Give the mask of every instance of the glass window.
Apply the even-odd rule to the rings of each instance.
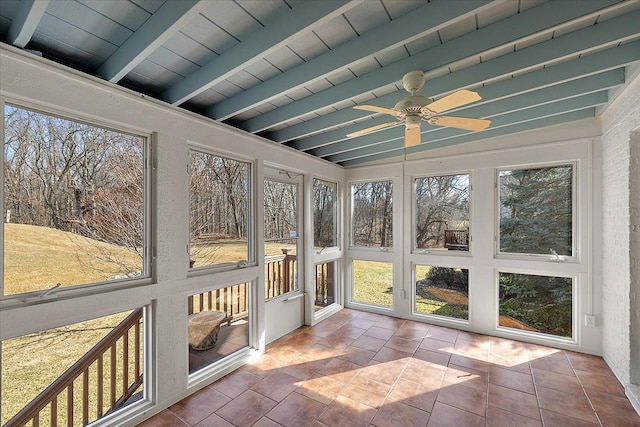
[[[4,109],[4,266],[3,295],[17,294],[48,289],[59,283],[62,287],[148,276],[145,231],[145,182],[146,138],[103,128],[13,106],[7,104]]]
[[[508,253],[541,254],[555,253],[559,255],[573,256],[573,165],[562,165],[551,167],[505,170],[499,171],[499,200],[500,228],[499,251]]]
[[[415,312],[419,314],[428,314],[469,320],[469,273],[468,269],[416,265],[415,270]]]
[[[2,341],[2,370],[1,375],[2,425],[31,425],[30,420],[36,418],[39,422],[32,425],[85,425],[144,397],[143,385],[144,351],[143,338],[143,308],[129,312],[124,312]],[[32,411],[26,411],[16,416],[31,401]]]
[[[265,298],[269,299],[290,292],[298,290],[297,264],[298,226],[297,204],[298,194],[298,185],[294,183],[288,183],[265,179],[264,184],[264,230],[265,236],[264,240],[265,248]]]
[[[388,262],[353,260],[353,288],[352,301],[372,305],[387,307],[393,307],[393,264]]]
[[[569,338],[572,337],[573,302],[572,283],[572,278],[508,273],[500,273],[499,274],[499,326]]]
[[[416,249],[428,249],[458,251],[469,251],[469,174],[464,174],[443,176],[415,178],[415,186],[414,243]]]
[[[336,275],[337,273],[335,260],[330,262],[317,264],[315,266],[315,302],[314,300],[315,311],[318,311],[336,302],[336,286],[337,282]]]
[[[192,268],[244,261],[252,261],[249,241],[250,225],[250,164],[202,152],[191,150],[190,155],[190,267]]]
[[[392,181],[365,182],[352,184],[352,206],[351,237],[353,246],[370,246],[389,247],[393,246],[392,237],[393,203],[392,198]]]
[[[249,346],[249,322],[250,310],[249,283],[244,283],[189,296],[187,305],[188,311],[189,373],[193,373],[241,349]]]
[[[314,243],[314,247],[320,249],[337,246],[337,184],[335,183],[319,179],[314,179],[313,186]]]

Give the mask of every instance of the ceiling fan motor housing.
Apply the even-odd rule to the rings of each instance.
[[[403,113],[408,116],[412,114],[420,114],[422,107],[431,103],[432,101],[428,98],[424,96],[420,95],[413,95],[404,98],[395,105],[394,109]]]

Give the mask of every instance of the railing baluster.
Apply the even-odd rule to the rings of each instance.
[[[226,313],[228,313],[228,291],[227,289],[229,288],[224,288],[222,289],[223,299],[223,311]]]
[[[84,370],[83,375],[82,400],[82,419],[83,425],[88,424],[89,416],[89,374],[89,366]]]
[[[103,388],[104,382],[104,378],[103,354],[100,354],[97,361],[97,416],[100,417],[103,415],[103,406],[104,386]]]
[[[111,409],[115,409],[116,395],[116,342],[111,346],[110,357],[110,372],[111,376],[110,381],[110,405]]]
[[[135,360],[135,378],[138,379],[141,373],[141,360],[140,356],[141,344],[141,333],[140,320],[135,325],[135,356],[134,354]]]
[[[123,347],[122,352],[123,356],[122,363],[122,377],[123,393],[127,393],[126,392],[128,388],[129,364],[129,330],[123,336]]]
[[[208,301],[208,306],[209,310],[213,310],[212,305],[213,307],[213,292],[209,291],[208,293],[207,291]]]
[[[57,409],[57,396],[52,399],[50,407],[50,417],[51,427],[57,427],[57,416],[58,418]]]
[[[193,314],[194,312],[194,307],[193,296],[189,296],[188,299],[188,314]]]
[[[72,380],[67,388],[67,427],[73,427],[74,407],[74,384]]]
[[[39,413],[34,417],[33,422],[33,427],[39,427],[39,418],[40,414]]]

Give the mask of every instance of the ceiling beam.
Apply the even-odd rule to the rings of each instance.
[[[167,1],[107,59],[96,72],[97,76],[112,82],[118,82],[190,21],[208,5],[205,1],[193,0],[183,0],[179,1]]]
[[[586,119],[593,118],[595,114],[595,108],[588,108],[586,109],[552,116],[516,124],[512,126],[504,127],[495,130],[490,133],[483,136],[483,140],[489,138],[493,138],[560,124]],[[467,142],[472,142],[473,140],[469,141],[450,139],[439,142],[423,144],[405,149],[404,147],[398,148],[366,157],[341,162],[340,165],[344,167],[351,167],[395,157],[400,157],[406,154],[412,154],[438,148],[455,145]]]
[[[640,40],[599,52],[583,56],[577,59],[564,62],[488,85],[478,89],[483,97],[480,103],[492,102],[500,97],[509,96],[557,84],[601,72],[625,66],[640,59]],[[347,133],[388,121],[388,117],[382,116],[368,121],[300,139],[289,142],[288,145],[300,150],[309,150],[330,144],[339,139],[345,139]],[[347,115],[351,118],[356,115],[361,116],[363,111],[351,109],[344,109],[313,120],[323,122],[317,126],[335,126],[341,123],[341,114]],[[387,95],[379,99],[385,98],[381,105],[387,104],[391,105],[398,101],[397,94],[395,96]],[[456,74],[452,73],[450,79],[455,79]],[[292,128],[286,128],[282,132],[286,131]]]
[[[293,3],[293,8],[266,23],[264,27],[253,33],[244,40],[237,44],[181,80],[161,94],[160,98],[174,105],[179,105],[220,82],[239,70],[279,49],[298,37],[303,32],[308,32],[360,4],[363,0],[325,0],[321,1],[300,1]]]
[[[494,100],[483,104],[475,104],[462,109],[452,111],[452,115],[457,116],[485,118],[492,118],[510,112],[534,107],[590,93],[597,92],[622,85],[625,81],[625,72],[624,68],[604,72],[532,91],[521,91],[517,93],[510,93],[511,85],[507,84],[510,80],[481,88],[478,92],[486,99]],[[312,155],[324,157],[367,146],[379,144],[396,139],[404,133],[399,129],[390,129],[323,146],[309,151]],[[445,131],[454,131],[454,129],[424,125],[422,134],[424,138],[430,139],[429,135],[433,133],[441,137]],[[340,131],[352,132],[360,129],[364,126],[369,126],[369,122],[346,128],[340,129]]]
[[[595,1],[556,1],[546,3],[457,38],[451,41],[368,73],[304,98],[295,102],[252,118],[240,124],[243,129],[252,133],[260,132],[289,120],[303,116],[332,104],[369,92],[399,80],[406,71],[418,69],[425,71],[434,70],[470,56],[481,54],[525,40],[542,31],[549,31],[556,26],[603,8],[616,2],[614,1],[599,2]]]
[[[439,30],[445,26],[457,22],[485,9],[491,0],[473,1],[437,1],[426,4],[343,44],[266,81],[217,104],[205,111],[206,115],[218,120],[223,120],[270,101],[291,90],[298,89],[321,79],[328,74],[343,70],[366,57],[400,46]]]
[[[50,2],[49,0],[22,0],[19,4],[18,9],[14,18],[11,23],[7,33],[7,43],[23,49],[31,39]]]
[[[609,69],[623,66],[640,59],[640,42],[633,42],[583,56],[577,59],[552,65],[546,68],[517,76],[504,81],[508,91],[515,92],[530,90],[596,73]],[[481,77],[491,80],[511,71],[530,68],[538,63],[541,51],[545,55],[545,59],[552,59],[565,54],[571,46],[562,43],[562,38],[557,38],[560,42],[538,48],[535,45],[517,52],[518,56],[512,59],[515,64],[507,64],[504,70],[499,66],[494,66],[491,60],[433,80],[426,84],[436,92],[432,95],[437,95],[466,86],[476,85],[481,81]],[[311,130],[312,125],[317,132],[319,127],[328,128],[344,124],[346,119],[350,121],[365,116],[362,111],[353,109],[344,109],[293,127],[297,127],[297,132]],[[339,130],[316,135],[293,141],[287,144],[301,150],[307,150],[324,145],[339,137],[335,132],[342,132],[345,136],[351,130],[361,129],[349,127],[349,131]],[[376,99],[376,105],[394,105],[403,95],[398,91]],[[487,91],[482,102],[486,102],[499,95]],[[374,125],[384,119],[374,119],[359,126]],[[536,50],[537,54],[528,58],[529,49]],[[279,132],[281,136],[290,128],[286,128]],[[503,67],[506,59],[502,59]]]
[[[425,144],[440,140],[455,138],[459,141],[468,141],[487,138],[500,128],[520,123],[574,111],[582,110],[605,104],[609,98],[606,90],[595,93],[589,94],[507,113],[494,117],[490,129],[478,132],[472,132],[456,129],[449,129],[443,128],[438,132],[434,132],[428,141],[422,142]],[[382,143],[361,148],[326,157],[326,159],[334,163],[369,156],[374,154],[404,147],[404,137]],[[442,133],[441,138],[437,135]]]

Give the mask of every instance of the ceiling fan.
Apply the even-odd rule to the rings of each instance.
[[[420,125],[422,120],[432,125],[444,126],[473,131],[485,130],[490,124],[491,120],[440,115],[442,112],[480,100],[482,98],[476,92],[468,90],[459,90],[436,101],[432,101],[427,97],[415,93],[421,89],[425,81],[424,72],[419,70],[409,72],[403,76],[403,86],[411,95],[404,98],[395,105],[393,109],[369,105],[357,105],[352,108],[393,115],[397,120],[374,126],[345,135],[350,138],[360,136],[381,129],[405,124],[405,148],[420,144]]]

